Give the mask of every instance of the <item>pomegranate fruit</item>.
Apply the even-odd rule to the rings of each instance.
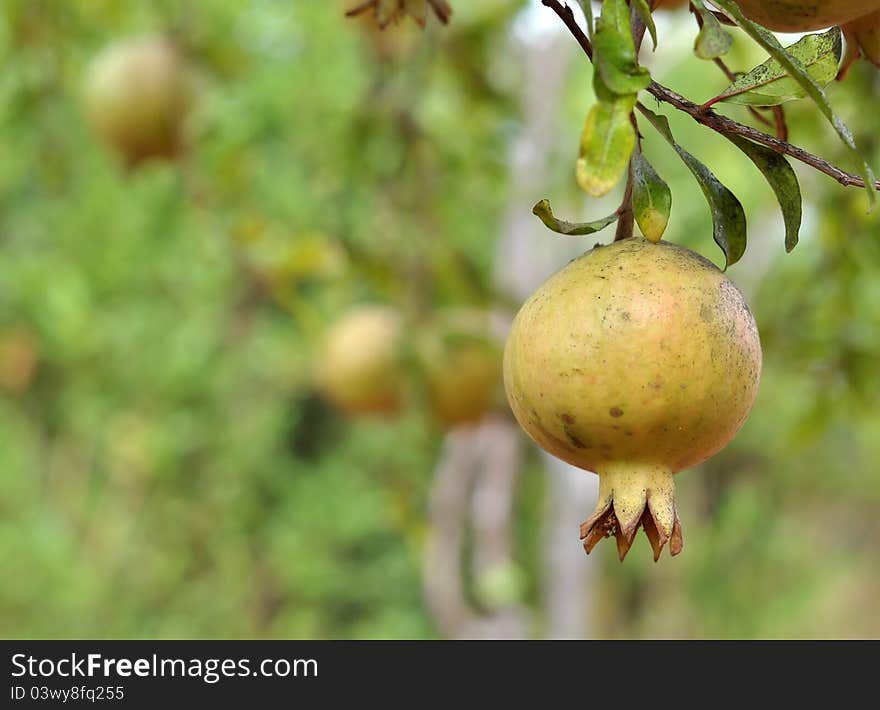
[[[171,41],[161,36],[146,36],[117,43],[102,51],[92,62],[86,78],[85,101],[88,118],[99,138],[116,150],[131,166],[149,157],[175,158],[184,148],[184,125],[194,97],[194,87],[191,75],[182,55]]]
[[[499,403],[502,374],[500,349],[489,335],[487,315],[476,312],[455,311],[444,313],[419,338],[418,351],[424,374],[430,410],[435,420],[446,427],[454,427],[478,422]]]
[[[320,349],[315,374],[315,385],[323,396],[347,414],[395,413],[403,402],[402,367],[402,318],[393,308],[383,306],[371,305],[358,307],[347,314],[330,328]]]
[[[832,0],[828,1],[810,0],[737,0],[737,4],[748,18],[769,29],[784,32],[807,32],[843,24],[880,10],[880,0]]]
[[[740,291],[717,267],[690,250],[664,241],[654,244],[638,236],[596,247],[557,272],[526,301],[514,321],[504,352],[504,380],[509,402],[518,422],[535,442],[555,456],[600,476],[600,497],[595,511],[581,527],[581,538],[588,554],[601,539],[615,534],[621,561],[629,550],[639,526],[644,527],[657,560],[667,541],[674,556],[682,549],[682,535],[674,497],[673,474],[697,464],[723,449],[744,422],[756,396],[761,366],[761,350],[756,324]]]
[[[876,66],[880,68],[880,8],[876,12],[860,17],[846,24],[842,28],[847,41],[847,51],[841,66],[839,77],[845,76],[851,66],[861,55]]]

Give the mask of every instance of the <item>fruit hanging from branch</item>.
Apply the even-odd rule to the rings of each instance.
[[[180,155],[185,147],[185,123],[194,99],[194,81],[182,53],[172,40],[162,36],[147,36],[113,44],[98,55],[89,68],[85,85],[85,101],[88,118],[99,138],[116,150],[130,166],[149,158],[171,159]]]
[[[644,527],[657,559],[667,541],[674,556],[682,549],[681,529],[675,503],[673,475],[714,455],[728,443],[746,419],[756,396],[761,368],[761,349],[755,321],[740,291],[718,268],[697,254],[678,245],[635,237],[596,247],[555,274],[524,303],[513,324],[504,353],[504,379],[509,403],[519,423],[534,441],[551,454],[600,476],[600,497],[595,511],[581,528],[581,538],[588,554],[602,538],[615,535],[621,560],[626,556],[639,527]]]
[[[810,0],[736,0],[745,17],[771,30],[785,32],[807,32],[843,24],[880,10],[880,0],[830,0],[826,1]]]

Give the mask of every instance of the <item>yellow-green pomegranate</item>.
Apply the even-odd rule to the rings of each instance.
[[[446,427],[474,424],[482,419],[499,404],[502,378],[502,365],[500,349],[489,333],[488,315],[477,311],[457,310],[441,313],[418,337],[418,354],[424,375],[430,411],[436,421]]]
[[[97,135],[114,149],[131,165],[148,158],[175,158],[184,148],[184,124],[194,98],[194,87],[191,74],[180,52],[169,39],[159,36],[146,36],[117,43],[102,51],[91,64],[85,82],[85,103],[88,117]]]
[[[357,307],[331,326],[319,351],[315,371],[315,384],[321,394],[346,414],[394,413],[400,409],[404,399],[402,349],[403,321],[398,312],[390,307],[375,305]]]
[[[593,249],[555,274],[526,301],[513,323],[504,354],[504,383],[512,410],[526,433],[551,454],[600,476],[600,496],[596,510],[581,527],[581,538],[588,554],[601,539],[615,534],[621,560],[625,557],[641,524],[658,558],[667,541],[674,556],[682,549],[681,529],[675,505],[673,475],[704,460],[721,450],[743,424],[756,396],[761,366],[761,349],[755,322],[740,291],[718,268],[689,249],[665,242],[654,244],[638,236]]]

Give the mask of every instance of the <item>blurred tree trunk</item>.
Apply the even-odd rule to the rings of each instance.
[[[425,556],[424,583],[428,605],[443,634],[458,638],[514,638],[526,636],[529,621],[523,609],[511,604],[479,610],[465,592],[463,558],[469,524],[473,532],[472,575],[476,583],[515,569],[512,558],[512,519],[515,479],[520,464],[519,445],[522,436],[513,420],[498,417],[473,430],[452,432],[447,438],[435,475],[431,503],[429,539]],[[522,58],[522,105],[523,129],[512,148],[510,201],[497,248],[496,283],[501,290],[523,301],[547,276],[581,250],[581,245],[550,238],[530,210],[547,183],[548,164],[556,149],[558,114],[571,53],[558,32],[551,35],[538,35],[517,39],[516,55]],[[551,638],[584,638],[592,635],[589,611],[594,604],[593,586],[595,559],[585,559],[578,537],[579,524],[593,507],[598,493],[598,479],[549,456],[545,456],[548,479],[546,515],[543,595],[546,635]],[[510,313],[501,313],[499,330],[506,334],[510,323]]]

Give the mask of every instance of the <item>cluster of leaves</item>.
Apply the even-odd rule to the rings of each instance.
[[[697,158],[676,142],[666,118],[652,111],[639,101],[639,93],[653,86],[649,72],[639,65],[637,47],[646,28],[657,45],[656,32],[648,4],[642,0],[604,0],[599,18],[594,22],[590,3],[583,3],[592,55],[596,101],[585,121],[576,170],[577,182],[586,193],[596,198],[608,194],[626,173],[629,179],[623,205],[612,215],[587,223],[573,223],[554,217],[547,200],[540,201],[533,210],[550,229],[566,235],[592,234],[610,225],[630,209],[646,239],[659,241],[669,221],[672,200],[671,191],[641,151],[636,109],[671,146],[697,180],[709,206],[713,220],[713,238],[723,251],[727,267],[739,261],[747,248],[746,214],[739,199]],[[850,131],[832,109],[823,88],[837,75],[842,46],[840,28],[807,36],[785,49],[770,32],[744,17],[735,3],[724,0],[715,4],[725,12],[728,21],[738,26],[771,55],[765,62],[735,79],[726,90],[702,106],[707,112],[715,103],[724,102],[765,108],[806,97],[813,101],[847,147],[849,157],[859,166],[871,203],[875,201],[874,176],[863,155],[857,149]],[[784,155],[729,130],[720,132],[750,159],[767,180],[780,205],[784,219],[786,251],[790,251],[797,245],[802,215],[802,197],[797,177]],[[732,47],[732,35],[700,0],[691,3],[700,28],[693,49],[698,58],[717,61]]]

